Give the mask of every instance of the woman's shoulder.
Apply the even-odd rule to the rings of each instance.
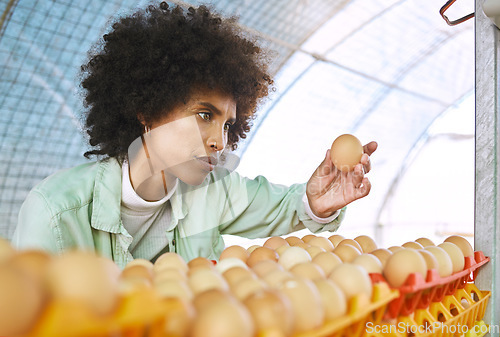
[[[108,175],[117,175],[121,180],[121,168],[118,162],[114,158],[101,161],[96,161],[83,163],[73,167],[59,170],[46,178],[39,183],[32,189],[32,193],[36,193],[46,198],[50,198],[53,202],[57,203],[61,202],[66,203],[75,199],[81,202],[86,202],[91,200],[96,181],[105,179]]]

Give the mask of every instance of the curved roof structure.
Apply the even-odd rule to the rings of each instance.
[[[354,133],[362,142],[377,141],[380,147],[372,158],[373,170],[369,175],[373,185],[370,195],[350,206],[344,226],[346,233],[363,232],[389,244],[396,233],[401,241],[405,234],[415,238],[411,228],[432,229],[431,235],[457,230],[467,233],[473,229],[474,94],[474,20],[449,27],[438,12],[443,3],[432,0],[213,0],[209,3],[224,15],[237,15],[242,29],[261,36],[265,45],[274,51],[272,68],[276,76],[276,91],[262,108],[250,134],[237,151],[241,159],[239,173],[252,177],[261,174],[278,183],[287,184],[306,181],[336,137],[344,133]],[[150,2],[131,0],[94,0],[83,2],[75,0],[33,1],[4,0],[0,4],[2,15],[0,29],[0,236],[10,237],[14,230],[20,205],[31,188],[42,179],[60,169],[84,162],[85,140],[80,130],[81,101],[77,93],[77,74],[89,48],[105,32],[110,17],[130,12]],[[474,10],[466,4],[458,2],[450,10],[449,17],[463,16]],[[462,217],[452,217],[445,200],[463,209]],[[193,0],[172,2],[185,6],[207,3]]]

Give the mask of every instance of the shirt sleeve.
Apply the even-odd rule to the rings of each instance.
[[[11,240],[12,245],[18,249],[39,249],[54,253],[59,253],[61,248],[58,242],[53,219],[44,197],[40,194],[32,190],[28,195],[22,205],[19,213],[18,222],[16,229]]]
[[[314,220],[308,212],[303,198],[305,193],[306,184],[295,184],[288,186],[270,183],[265,177],[259,176],[254,179],[243,177],[233,172],[221,180],[225,187],[226,200],[220,227],[221,234],[229,234],[252,238],[259,238],[284,235],[302,229],[307,228],[314,233],[325,231],[337,231],[344,217],[345,209],[341,210],[337,216],[328,218],[326,223],[322,223],[325,219],[316,218],[319,222]]]

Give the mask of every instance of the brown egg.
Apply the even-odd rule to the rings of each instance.
[[[185,301],[190,302],[193,300],[194,296],[193,292],[187,283],[188,282],[184,282],[177,280],[167,280],[157,284],[155,284],[154,288],[157,295],[161,298],[178,298]]]
[[[308,234],[302,237],[302,241],[305,243],[306,243],[310,242],[308,241],[316,237],[316,235],[312,234]]]
[[[281,256],[279,256],[278,263],[282,265],[285,270],[289,270],[295,265],[302,262],[308,262],[312,260],[311,256],[309,254],[306,250],[296,246],[292,246],[285,250]]]
[[[325,252],[317,255],[312,259],[312,262],[318,265],[324,272],[326,276],[328,276],[334,268],[338,265],[342,263],[342,261],[338,256],[331,252]]]
[[[245,263],[249,256],[250,255],[246,248],[237,245],[233,245],[228,247],[224,249],[219,258],[219,262],[227,258],[235,258],[239,259]]]
[[[341,288],[330,279],[320,279],[313,281],[320,294],[321,299],[325,313],[326,322],[342,316],[347,313],[347,300],[345,295]]]
[[[255,333],[255,328],[252,317],[247,309],[243,304],[236,300],[218,300],[210,304],[206,309],[198,310],[197,317],[192,323],[190,337],[254,337]]]
[[[187,263],[189,269],[190,268],[199,267],[203,267],[211,269],[214,268],[214,264],[213,261],[203,257],[197,257],[191,260]],[[181,268],[182,271],[185,268]]]
[[[348,244],[342,244],[344,245],[339,244],[334,250],[333,253],[337,255],[343,262],[350,262],[354,260],[357,256],[361,255],[361,251],[353,246]]]
[[[404,248],[408,248],[411,249],[420,250],[424,248],[420,243],[412,241],[410,241],[405,243],[401,246]]]
[[[423,256],[426,263],[427,270],[436,269],[434,270],[439,271],[439,265],[437,260],[433,254],[427,250],[423,249],[417,251]]]
[[[243,302],[249,311],[252,317],[256,328],[257,336],[273,336],[276,331],[276,336],[285,337],[291,336],[294,324],[293,325],[294,316],[291,301],[284,295],[276,289],[262,289],[262,290],[254,293],[247,297]]]
[[[221,274],[225,272],[225,271],[234,267],[237,267],[248,268],[247,264],[245,262],[238,258],[227,257],[215,265],[215,269]]]
[[[331,273],[328,278],[341,288],[348,301],[353,297],[360,294],[364,294],[368,300],[371,300],[372,290],[372,284],[368,272],[360,266],[349,263],[344,263],[337,266]]]
[[[353,239],[360,245],[363,253],[370,253],[378,248],[374,240],[370,237],[366,235],[360,235]]]
[[[415,242],[417,242],[421,244],[424,248],[428,246],[435,246],[434,242],[431,242],[433,241],[429,239],[424,237],[422,237],[415,240]]]
[[[122,278],[124,279],[119,279],[117,287],[117,292],[120,297],[128,297],[140,292],[145,291],[152,288],[152,283],[146,279],[142,278]]]
[[[326,252],[326,250],[320,247],[316,246],[309,246],[311,247],[307,247],[306,250],[313,259],[317,254],[318,254],[322,252]]]
[[[434,246],[428,246],[424,248],[424,250],[430,252],[435,258],[437,262],[438,268],[437,267],[438,272],[441,277],[446,277],[451,275],[453,271],[452,261],[449,255],[445,250],[440,247]]]
[[[363,147],[359,139],[352,135],[348,134],[343,134],[335,139],[331,147],[330,153],[331,159],[336,168],[344,172],[352,171],[356,165],[360,162],[363,152]]]
[[[465,257],[474,257],[474,251],[471,244],[470,244],[468,240],[461,236],[456,235],[452,235],[445,239],[444,242],[450,242],[456,245],[461,249],[464,256]]]
[[[263,277],[262,276],[262,280],[271,287],[273,288],[277,288],[284,282],[294,278],[293,274],[287,271],[283,270],[274,270],[276,271],[272,271]]]
[[[209,310],[211,306],[218,302],[223,301],[236,301],[236,299],[229,291],[215,288],[197,294],[194,298],[192,302],[196,310],[196,311],[200,312],[205,310]]]
[[[251,278],[257,278],[257,277],[253,271],[247,268],[239,267],[241,266],[236,266],[225,271],[222,275],[227,282],[230,287],[234,285],[244,279]]]
[[[383,269],[382,263],[380,261],[377,257],[371,254],[365,253],[363,253],[355,258],[352,262],[353,264],[358,265],[362,267],[369,273],[376,273],[381,274]]]
[[[300,243],[296,243],[294,246],[294,247],[298,247],[304,249],[306,249],[312,246],[307,243],[303,242],[298,242]]]
[[[153,282],[153,270],[148,267],[138,264],[134,264],[136,265],[129,265],[125,267],[121,273],[120,278],[121,279],[137,279],[135,278],[143,279],[151,283]]]
[[[111,313],[115,309],[118,304],[118,279],[111,263],[106,263],[104,259],[99,257],[93,253],[85,251],[72,251],[59,256],[52,258],[47,268],[47,286],[54,299],[63,301],[67,300],[78,301],[98,315],[106,315]]]
[[[191,328],[191,326],[195,318],[196,314],[194,306],[191,302],[182,300],[183,299],[172,297],[163,299],[162,304],[165,308],[166,315],[164,315],[164,320],[162,325],[163,331],[163,336],[169,336],[176,337],[187,336]]]
[[[255,274],[259,276],[259,277],[263,277],[269,273],[276,270],[284,270],[283,266],[278,263],[276,262],[278,261],[267,260],[263,260],[258,262],[251,268]]]
[[[28,250],[16,251],[7,262],[26,273],[31,277],[33,277],[35,282],[44,282],[46,271],[49,264],[51,260],[51,256],[46,252],[40,250],[36,250],[26,249]]]
[[[341,245],[350,245],[354,247],[360,251],[361,253],[362,251],[362,249],[359,243],[356,241],[352,239],[345,239],[341,241],[340,241],[336,247],[340,246]]]
[[[247,260],[247,264],[249,267],[253,267],[257,262],[264,260],[270,260],[277,261],[279,256],[277,252],[267,247],[261,247],[257,248],[252,252]]]
[[[114,281],[118,281],[119,278],[122,271],[114,261],[109,258],[102,256],[97,255],[97,259],[99,260],[98,264],[101,264],[103,268],[106,272],[109,278]],[[94,254],[96,253],[94,252],[90,252]]]
[[[290,270],[290,272],[296,276],[311,280],[313,281],[318,279],[322,279],[326,278],[324,271],[316,264],[312,262],[303,262],[301,263],[295,264]]]
[[[189,268],[187,274],[187,278],[188,278],[193,274],[198,272],[198,271],[203,269],[208,270],[213,272],[217,272],[215,267],[216,266],[212,264],[210,267],[207,265],[197,265]],[[168,269],[170,269],[169,267]]]
[[[199,268],[194,272],[189,275],[188,280],[188,284],[191,289],[195,295],[207,290],[214,288],[225,290],[229,290],[229,287],[226,281],[221,274],[216,271],[209,269],[203,268]]]
[[[447,252],[451,259],[452,260],[453,272],[454,273],[461,271],[464,269],[465,262],[465,258],[463,253],[461,249],[456,245],[454,243],[448,242],[444,242],[440,244],[439,243],[438,247],[442,248]]]
[[[318,236],[317,237],[311,238],[307,243],[311,245],[312,246],[314,246],[322,248],[326,251],[333,251],[334,247],[331,241],[326,238],[327,237]]]
[[[406,248],[399,246],[392,246],[387,249],[389,250],[393,253],[401,250],[403,250]]]
[[[410,274],[417,273],[421,275],[424,280],[425,280],[427,272],[427,268],[425,260],[417,250],[411,249],[403,249],[393,253],[388,259],[383,271],[383,275],[391,287],[397,288],[403,285]]]
[[[344,236],[337,234],[335,234],[328,237],[328,238],[332,243],[334,247],[336,247],[340,241],[344,240],[345,238]]]
[[[392,251],[389,250],[384,248],[378,248],[370,253],[378,258],[382,264],[383,268],[384,267],[388,258],[393,254]]]
[[[250,254],[256,249],[262,247],[259,245],[251,245],[251,246],[247,248],[248,253]]]
[[[165,268],[176,268],[182,271],[187,272],[189,268],[186,262],[181,256],[174,252],[168,252],[159,256],[155,262],[153,268],[155,272]]]
[[[288,280],[282,283],[279,289],[290,300],[292,307],[294,319],[294,329],[295,333],[310,331],[319,327],[324,323],[325,313],[323,306],[320,293],[312,281],[304,279],[296,279]]]
[[[180,281],[187,282],[187,275],[183,272],[176,268],[165,268],[156,273],[154,273],[153,277],[153,281],[156,285],[156,283],[160,283],[164,281],[175,280]]]
[[[23,271],[9,264],[0,265],[0,335],[5,336],[17,336],[27,334],[39,319],[44,307],[45,294],[42,285]]]
[[[276,250],[280,247],[283,246],[289,246],[289,243],[284,238],[277,236],[273,237],[271,237],[266,240],[263,245],[265,247],[267,247],[271,249]]]
[[[289,236],[284,239],[289,243],[290,246],[296,245],[295,244],[303,242],[302,239],[299,238],[295,236]]]
[[[278,254],[278,256],[281,256],[286,249],[290,248],[290,246],[286,245],[284,245],[279,247],[275,250]]]
[[[268,286],[263,280],[256,278],[246,278],[235,284],[230,287],[231,292],[238,300],[242,301],[252,294],[263,289],[267,288]]]
[[[130,267],[136,265],[140,265],[152,270],[153,270],[154,266],[154,264],[150,261],[145,259],[139,258],[137,258],[127,263],[126,267]]]

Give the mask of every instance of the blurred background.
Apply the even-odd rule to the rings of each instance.
[[[261,36],[264,45],[273,51],[272,69],[275,76],[277,90],[260,110],[252,131],[236,152],[241,159],[237,172],[251,178],[262,174],[273,182],[287,185],[307,181],[336,137],[344,133],[353,133],[365,144],[374,139],[380,146],[372,158],[372,171],[368,176],[373,186],[369,196],[350,205],[345,220],[338,233],[351,238],[362,234],[374,237],[379,246],[399,245],[422,236],[439,241],[452,234],[463,235],[472,241],[474,224],[474,20],[469,20],[455,26],[448,26],[438,12],[445,1],[429,0],[214,0],[210,1],[168,1],[183,6],[208,4],[225,16],[238,16],[242,30]],[[81,128],[82,99],[79,95],[78,73],[88,51],[107,30],[111,19],[148,5],[150,1],[120,0],[0,0],[0,209],[0,236],[10,238],[16,226],[19,208],[30,189],[47,176],[59,170],[85,162],[83,154],[88,149]],[[458,1],[445,13],[451,20],[474,12],[474,1]],[[251,245],[260,241],[226,236],[227,244]],[[307,235],[305,230],[292,235]]]

